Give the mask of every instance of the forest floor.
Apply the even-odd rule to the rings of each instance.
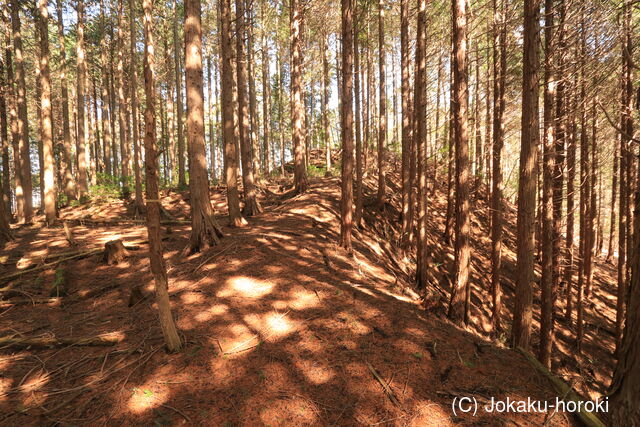
[[[88,205],[62,209],[59,217],[68,221],[77,244],[70,244],[62,227],[45,228],[42,223],[14,228],[16,239],[1,250],[0,277],[48,263],[61,253],[102,248],[107,241],[118,239],[135,246],[123,263],[107,266],[100,253],[64,262],[67,295],[42,303],[55,280],[56,265],[3,281],[5,301],[0,301],[0,337],[48,337],[76,339],[100,334],[116,343],[112,346],[65,345],[54,348],[7,348],[0,340],[0,425],[404,425],[579,425],[571,414],[489,414],[479,410],[477,416],[451,413],[453,397],[470,396],[485,404],[493,398],[549,400],[557,397],[548,380],[536,371],[521,354],[504,346],[508,333],[490,340],[490,280],[488,208],[482,189],[473,193],[472,303],[469,327],[459,328],[444,317],[449,289],[447,272],[454,256],[442,237],[446,207],[445,186],[438,187],[429,202],[429,235],[432,269],[426,299],[412,287],[414,259],[398,250],[399,189],[390,175],[388,185],[389,202],[381,209],[367,205],[363,225],[354,231],[354,257],[338,248],[340,187],[338,178],[312,178],[307,193],[294,197],[284,182],[264,183],[261,201],[265,212],[249,220],[250,226],[238,230],[227,226],[224,188],[211,188],[211,197],[226,235],[218,246],[190,256],[182,255],[189,238],[189,224],[162,226],[172,308],[186,345],[181,353],[166,354],[152,296],[153,284],[145,248],[146,230],[143,223],[99,223],[131,217],[123,201],[95,201]],[[557,351],[552,370],[590,400],[605,393],[611,373],[615,306],[613,267],[598,259],[593,294],[586,311],[586,330],[583,357],[574,357],[571,326],[559,318]],[[515,267],[515,210],[507,211],[503,324],[510,325]],[[188,219],[188,192],[163,191],[163,205],[175,218]],[[132,307],[127,307],[131,288],[141,283],[150,296]],[[364,191],[368,202],[374,197],[375,182],[371,176]],[[534,313],[538,313],[539,289],[534,290]],[[533,342],[537,344],[537,314]]]

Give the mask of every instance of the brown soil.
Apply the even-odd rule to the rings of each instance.
[[[130,289],[139,284],[151,296],[153,287],[146,254],[146,228],[141,224],[72,224],[77,247],[70,246],[62,227],[46,228],[40,224],[13,229],[17,239],[4,247],[0,276],[44,262],[54,254],[101,247],[109,240],[122,239],[126,245],[137,244],[124,262],[108,267],[99,254],[65,263],[68,295],[49,304],[0,305],[0,336],[75,338],[105,334],[120,341],[113,347],[68,346],[54,349],[0,349],[0,423],[6,425],[418,425],[543,425],[577,425],[573,416],[559,413],[550,419],[543,414],[453,415],[450,404],[455,396],[474,396],[482,403],[490,399],[555,399],[553,388],[520,354],[503,346],[506,335],[489,340],[490,274],[487,205],[479,190],[475,194],[471,325],[465,329],[454,326],[443,317],[449,287],[447,276],[452,257],[451,247],[441,244],[446,199],[441,188],[429,202],[433,283],[423,300],[412,287],[413,258],[397,251],[399,190],[390,177],[390,193],[396,196],[380,211],[368,206],[362,227],[355,232],[353,259],[336,246],[339,232],[339,181],[335,178],[313,179],[307,194],[293,197],[275,182],[267,186],[261,201],[266,210],[243,229],[224,228],[225,235],[219,246],[186,258],[182,254],[189,238],[189,225],[165,225],[164,240],[172,306],[186,346],[180,354],[165,353],[152,296],[128,308]],[[596,290],[588,308],[584,356],[574,358],[573,329],[560,321],[554,370],[589,399],[604,394],[611,374],[615,306],[613,267],[600,262],[596,271]],[[47,297],[56,273],[54,269],[26,274],[11,283],[17,291],[9,299]],[[119,201],[61,210],[61,219],[121,219],[127,217],[127,206]],[[513,226],[508,227],[505,254],[505,324],[509,324],[515,263]],[[175,218],[184,219],[189,215],[184,193],[164,192],[163,205]],[[224,190],[218,187],[210,193],[221,223],[226,224]],[[371,368],[389,385],[393,398],[387,395]],[[510,211],[509,221],[515,224],[515,211]],[[373,197],[375,184],[364,193]]]

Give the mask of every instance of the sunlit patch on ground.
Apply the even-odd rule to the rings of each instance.
[[[218,292],[217,296],[223,298],[235,296],[240,296],[258,298],[262,297],[272,292],[274,285],[271,283],[248,277],[240,276],[238,277],[234,277],[228,280],[227,286]]]

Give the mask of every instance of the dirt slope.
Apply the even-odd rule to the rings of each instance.
[[[187,345],[181,354],[165,354],[151,297],[131,308],[127,306],[131,287],[142,283],[149,293],[152,287],[144,245],[146,230],[141,224],[78,224],[72,227],[78,246],[71,248],[61,228],[24,227],[16,230],[17,240],[4,247],[1,276],[16,271],[16,265],[41,264],[44,258],[64,252],[100,247],[115,237],[138,244],[124,263],[107,267],[98,255],[65,263],[69,295],[49,304],[4,305],[0,306],[0,335],[76,338],[105,333],[120,341],[113,347],[68,346],[54,349],[0,349],[0,423],[7,425],[28,424],[141,425],[450,425],[463,424],[542,425],[545,414],[518,414],[454,416],[450,403],[455,396],[472,396],[485,403],[491,398],[550,399],[556,397],[548,383],[517,353],[487,339],[485,325],[489,315],[486,222],[480,209],[474,225],[482,224],[474,239],[474,294],[473,323],[466,331],[452,325],[442,316],[447,288],[446,273],[450,255],[441,238],[444,196],[439,191],[429,208],[433,259],[433,286],[424,302],[411,287],[412,258],[400,255],[397,249],[397,199],[365,217],[364,226],[355,233],[355,256],[351,258],[335,245],[339,231],[339,181],[334,178],[313,179],[308,194],[292,197],[273,184],[263,196],[266,213],[250,220],[251,227],[240,229],[225,228],[226,236],[218,247],[185,258],[182,254],[189,235],[188,225],[167,225],[164,232],[172,305]],[[569,364],[563,356],[556,363],[568,374],[585,371],[595,379],[577,386],[594,397],[604,388],[611,365],[604,355],[594,354]],[[55,274],[53,268],[10,282],[18,292],[9,299],[47,297]],[[64,209],[62,218],[121,218],[127,214],[123,203],[111,202],[86,208]],[[162,203],[176,218],[186,218],[189,209],[181,194],[170,192]],[[224,192],[219,188],[211,191],[218,214],[224,215]],[[549,420],[549,425],[574,425],[574,418],[560,413]],[[588,341],[608,340],[591,328]],[[506,252],[506,271],[512,272],[512,253]],[[610,328],[610,318],[597,320],[606,328]],[[607,302],[606,288],[596,295]],[[595,368],[588,372],[587,358]]]

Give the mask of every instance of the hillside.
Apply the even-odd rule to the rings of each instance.
[[[51,349],[30,347],[19,350],[0,347],[0,423],[7,425],[27,424],[156,425],[514,425],[577,425],[573,417],[559,413],[548,420],[544,414],[454,415],[450,407],[453,397],[472,396],[485,403],[495,399],[553,399],[556,395],[548,380],[533,369],[522,355],[505,347],[505,337],[490,338],[488,328],[490,315],[487,205],[481,188],[473,196],[472,302],[471,323],[465,330],[453,325],[444,316],[449,288],[447,274],[452,258],[451,248],[441,242],[446,201],[444,188],[437,187],[429,202],[429,234],[433,281],[424,298],[412,285],[413,255],[403,256],[398,247],[398,195],[380,210],[366,209],[363,226],[355,231],[353,258],[336,246],[339,233],[339,179],[313,178],[308,193],[292,197],[285,182],[270,182],[262,191],[263,214],[251,219],[249,227],[238,229],[226,227],[224,189],[212,187],[211,196],[225,234],[218,247],[187,257],[182,252],[188,241],[190,225],[176,221],[163,227],[170,295],[178,326],[188,344],[180,354],[165,354],[152,298],[146,297],[129,308],[130,290],[140,283],[146,296],[154,289],[146,254],[144,223],[115,221],[127,219],[127,206],[117,200],[61,210],[61,219],[67,220],[76,245],[69,243],[62,228],[43,228],[42,224],[14,229],[17,240],[4,246],[0,274],[5,277],[20,269],[43,265],[58,257],[103,247],[107,241],[121,238],[128,247],[128,258],[116,265],[106,265],[98,252],[26,274],[4,283],[0,314],[1,336],[75,339],[103,334],[112,346],[61,345]],[[594,302],[588,311],[584,357],[573,358],[568,324],[560,322],[558,350],[553,368],[586,397],[594,398],[606,391],[613,363],[611,357],[614,304],[611,268],[599,261]],[[505,306],[512,306],[515,211],[507,212],[505,267]],[[188,218],[187,193],[164,191],[162,204],[176,220]],[[64,275],[66,295],[43,302],[58,275]],[[375,185],[367,179],[366,195],[373,197]],[[399,194],[391,176],[388,183],[391,193]]]

